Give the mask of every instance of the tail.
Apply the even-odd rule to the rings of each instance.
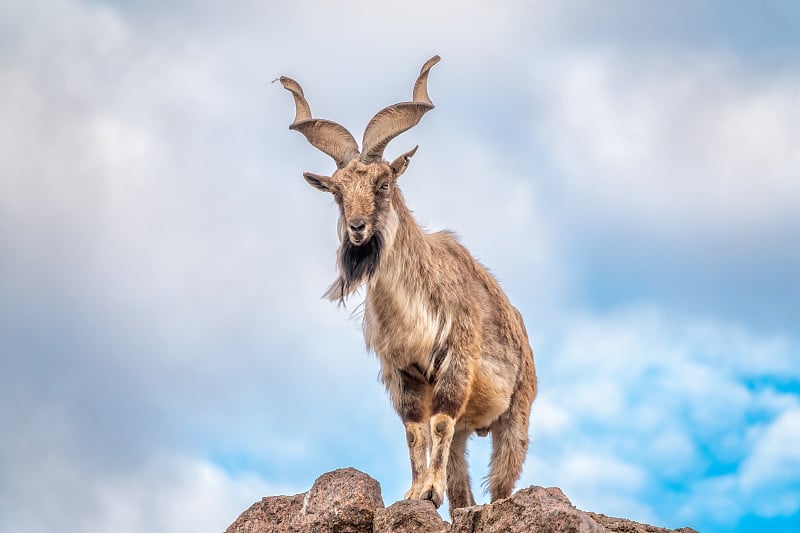
[[[513,490],[514,485],[520,475],[527,451],[529,440],[528,431],[531,406],[537,392],[537,381],[531,353],[525,358],[517,387],[512,396],[508,410],[495,421],[490,428],[492,435],[492,452],[489,475],[487,481],[492,501],[509,497]]]

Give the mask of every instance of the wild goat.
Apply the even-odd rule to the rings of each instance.
[[[363,284],[366,288],[363,328],[366,346],[377,354],[381,367],[381,377],[406,430],[411,465],[412,483],[404,498],[431,500],[437,507],[442,504],[446,487],[451,509],[474,505],[465,455],[467,440],[474,431],[483,437],[491,431],[493,448],[488,485],[493,501],[510,496],[527,452],[529,415],[537,386],[533,355],[520,313],[510,303],[496,281],[448,231],[426,234],[415,221],[397,185],[417,147],[388,162],[383,159],[384,149],[393,138],[417,124],[425,113],[434,107],[426,89],[429,69],[441,59],[437,55],[424,64],[413,90],[413,101],[392,105],[378,112],[365,128],[361,153],[353,136],[341,124],[313,117],[300,85],[290,78],[280,77],[281,84],[295,97],[296,117],[290,128],[303,134],[311,144],[332,157],[338,167],[331,177],[304,172],[307,182],[321,191],[332,193],[340,211],[338,230],[341,243],[337,256],[338,276],[325,295],[332,300],[341,302]]]

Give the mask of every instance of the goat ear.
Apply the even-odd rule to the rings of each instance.
[[[390,165],[391,168],[395,177],[399,177],[406,169],[410,162],[410,158],[414,155],[418,148],[418,145],[411,150],[401,155],[394,160]]]
[[[321,191],[326,192],[331,192],[331,188],[332,178],[327,176],[319,175],[308,172],[304,172],[303,176],[308,183],[312,186]]]

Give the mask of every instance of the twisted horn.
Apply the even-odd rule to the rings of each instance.
[[[424,114],[435,107],[428,96],[427,87],[428,73],[432,66],[441,60],[440,56],[436,55],[427,61],[423,66],[415,83],[413,91],[413,101],[394,104],[378,112],[370,121],[365,130],[362,144],[363,152],[360,159],[364,164],[383,160],[383,151],[389,142],[398,135],[418,124]]]
[[[359,156],[359,152],[357,142],[347,129],[339,124],[329,120],[312,118],[310,107],[305,98],[301,86],[293,79],[283,76],[279,79],[284,88],[291,92],[294,98],[296,107],[296,116],[289,129],[298,131],[304,135],[311,144],[334,159],[338,168],[343,168],[350,161]]]

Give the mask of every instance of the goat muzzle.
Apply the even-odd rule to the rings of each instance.
[[[349,219],[347,229],[348,236],[350,240],[354,245],[359,246],[369,239],[369,225],[366,218],[362,215],[355,215]]]

